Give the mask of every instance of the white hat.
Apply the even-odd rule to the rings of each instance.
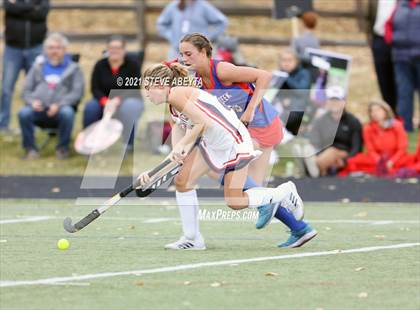
[[[332,86],[327,89],[326,90],[326,95],[327,99],[334,99],[341,100],[345,99],[345,94],[344,89],[340,86]]]

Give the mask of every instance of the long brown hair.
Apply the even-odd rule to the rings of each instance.
[[[192,33],[186,35],[181,39],[180,43],[185,42],[187,42],[191,44],[195,47],[196,47],[199,52],[203,49],[205,49],[207,57],[210,58],[212,55],[212,46],[210,40],[204,35],[200,33]]]

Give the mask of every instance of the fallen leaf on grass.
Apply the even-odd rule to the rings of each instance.
[[[384,235],[375,235],[375,239],[376,238],[380,240],[384,240],[386,236]]]
[[[186,281],[182,284],[186,285],[190,285],[192,283],[190,281]]]
[[[212,287],[220,287],[221,285],[221,283],[219,282],[215,282],[210,285]]]
[[[137,281],[136,280],[135,285],[140,287],[144,286],[144,282],[142,281]]]
[[[278,273],[272,272],[267,272],[266,271],[265,276],[278,276]]]
[[[135,226],[133,225],[129,225],[128,227],[129,229],[134,230],[135,228]]]
[[[354,270],[356,271],[358,271],[356,272],[364,270],[366,268],[362,267],[359,267]]]

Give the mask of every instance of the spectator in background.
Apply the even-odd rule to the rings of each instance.
[[[279,68],[280,72],[284,77],[284,82],[280,88],[281,90],[273,101],[279,113],[282,120],[285,124],[289,117],[290,112],[304,112],[307,108],[309,101],[309,90],[311,86],[311,77],[309,71],[301,66],[298,56],[292,49],[286,49],[280,54]]]
[[[225,30],[227,26],[227,18],[216,8],[205,0],[180,0],[176,1],[173,1],[166,6],[157,20],[157,27],[158,33],[170,43],[171,49],[168,55],[168,59],[178,58],[179,51],[178,46],[182,38],[187,34],[197,32],[203,34],[212,41],[215,41]]]
[[[392,56],[394,64],[395,78],[397,89],[397,108],[398,114],[403,118],[405,130],[409,132],[413,131],[413,120],[414,92],[416,88],[420,96],[420,0],[399,0],[395,10],[387,22],[385,38],[388,43],[392,44]]]
[[[10,120],[11,106],[15,84],[19,74],[23,68],[27,74],[30,69],[36,57],[42,53],[42,42],[44,41],[47,30],[46,20],[49,9],[49,0],[4,0],[5,20],[5,44],[3,60],[2,91],[0,105],[0,131],[10,132],[9,126]]]
[[[391,46],[385,42],[385,26],[386,22],[390,17],[396,5],[397,0],[370,0],[369,2],[368,37],[372,52],[376,74],[380,90],[383,100],[389,104],[396,115],[397,111],[396,107],[397,103],[396,87],[392,57],[391,52]]]
[[[367,152],[358,154],[348,160],[348,164],[342,175],[352,172],[360,172],[382,176],[391,175],[406,165],[409,158],[407,152],[408,142],[407,135],[400,120],[395,119],[392,110],[388,104],[382,101],[375,101],[370,103],[368,107],[369,123],[363,126],[363,138]]]
[[[91,90],[93,95],[93,99],[86,103],[83,115],[83,129],[102,118],[105,106],[109,103],[117,105],[115,117],[121,121],[124,127],[123,132],[123,142],[127,147],[128,152],[133,150],[134,136],[138,121],[144,109],[144,104],[140,94],[140,81],[136,81],[140,76],[140,64],[135,58],[127,56],[125,47],[126,43],[124,38],[118,35],[114,35],[108,40],[107,51],[107,56],[96,63],[94,67],[91,79]]]
[[[23,146],[26,151],[25,159],[34,159],[39,157],[34,137],[34,124],[42,127],[59,129],[59,140],[56,150],[56,154],[59,159],[66,159],[69,155],[69,145],[73,126],[76,107],[83,95],[84,87],[84,81],[82,72],[78,64],[72,61],[70,55],[66,54],[68,43],[67,38],[58,33],[52,33],[46,39],[44,43],[44,50],[45,56],[38,58],[30,70],[25,80],[23,95],[26,106],[19,111],[18,116],[23,138]]]
[[[416,150],[414,154],[410,154],[406,157],[406,161],[405,165],[401,165],[401,168],[395,171],[394,176],[400,178],[404,178],[419,177],[420,175],[420,133],[419,131],[418,137],[417,146]]]
[[[417,147],[415,153],[411,155],[410,162],[407,168],[412,171],[413,171],[415,175],[419,176],[420,174],[420,131],[418,135]]]
[[[358,153],[362,151],[362,127],[360,121],[352,114],[346,111],[345,106],[344,92],[342,88],[337,86],[327,89],[326,113],[314,120],[308,133],[309,144],[303,146],[303,162],[310,176],[313,177],[324,176],[328,174],[334,175],[341,169],[346,166],[346,162]],[[317,155],[313,155],[318,151]]]
[[[303,29],[303,33],[297,37],[292,40],[291,46],[301,60],[305,59],[306,55],[305,51],[307,48],[311,48],[320,49],[320,43],[315,33],[315,29],[317,25],[317,13],[309,11],[304,13],[299,17],[302,23]]]

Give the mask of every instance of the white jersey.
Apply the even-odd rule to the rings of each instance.
[[[199,93],[197,98],[193,103],[210,119],[210,124],[202,135],[198,145],[206,161],[212,169],[220,172],[224,170],[229,171],[242,168],[256,157],[253,145],[252,140],[247,129],[238,118],[235,111],[219,102],[215,96],[202,90],[196,89]],[[192,122],[182,113],[170,106],[170,111],[174,122],[185,129],[193,126]]]

